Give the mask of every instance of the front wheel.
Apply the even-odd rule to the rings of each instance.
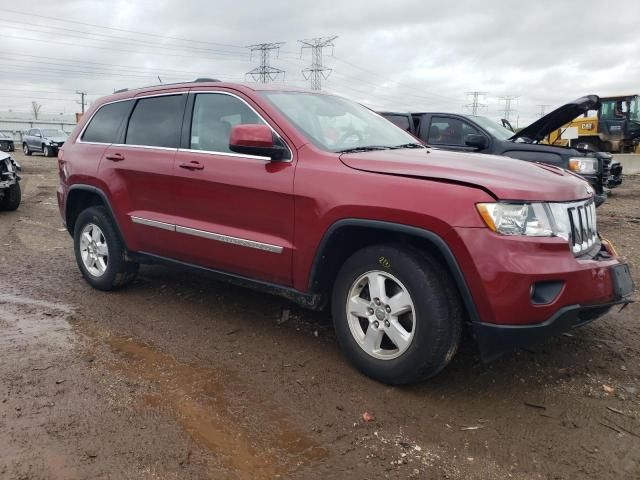
[[[45,145],[44,147],[43,145],[43,152],[45,157],[49,157],[53,156],[53,155],[51,147]]]
[[[21,202],[21,189],[20,184],[17,182],[9,187],[0,201],[0,210],[11,211],[15,211],[19,206]]]
[[[139,265],[126,260],[126,250],[117,232],[113,221],[104,207],[92,207],[83,211],[79,216],[75,224],[74,233],[74,248],[77,263],[86,281],[94,288],[107,291],[123,287],[134,279],[137,273]]]
[[[447,270],[433,256],[409,246],[379,245],[365,248],[357,252],[344,263],[335,282],[332,297],[332,311],[337,338],[347,357],[362,373],[387,384],[406,384],[426,379],[435,375],[447,365],[456,353],[460,341],[463,312],[459,294]]]

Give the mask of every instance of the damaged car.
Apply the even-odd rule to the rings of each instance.
[[[18,174],[20,167],[12,158],[8,153],[0,152],[0,210],[7,211],[14,211],[19,207],[21,200],[20,178]]]
[[[10,136],[3,132],[0,132],[0,151],[9,152],[13,152],[15,149],[14,141],[13,140]]]

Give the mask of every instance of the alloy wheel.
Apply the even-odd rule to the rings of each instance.
[[[109,258],[109,251],[105,236],[101,229],[93,223],[89,223],[83,229],[80,236],[80,252],[83,264],[87,271],[94,277],[100,277],[106,272]]]
[[[400,280],[387,272],[375,270],[363,274],[354,281],[347,297],[346,311],[350,331],[360,348],[372,357],[384,360],[390,360],[398,357],[404,353],[412,343],[416,327],[414,303],[409,292]]]

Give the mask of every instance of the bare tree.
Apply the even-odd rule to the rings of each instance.
[[[39,113],[42,106],[42,105],[36,102],[37,101],[32,101],[32,109],[34,117],[34,119],[38,120]]]

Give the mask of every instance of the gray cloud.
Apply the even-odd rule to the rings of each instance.
[[[375,108],[462,111],[468,101],[464,92],[475,90],[485,91],[486,114],[497,119],[501,114],[501,95],[519,96],[516,104],[521,125],[535,118],[538,104],[558,105],[587,93],[602,94],[637,91],[640,71],[638,24],[640,1],[622,0],[614,3],[575,1],[506,2],[501,0],[438,2],[420,0],[295,2],[280,0],[265,1],[133,1],[61,0],[57,2],[33,1],[28,4],[28,11],[43,17],[13,13],[27,10],[14,0],[0,0],[2,43],[0,59],[0,116],[9,110],[28,110],[31,100],[37,100],[49,114],[77,111],[75,90],[86,90],[91,101],[118,88],[156,84],[158,75],[165,82],[189,80],[199,76],[213,76],[239,82],[256,63],[242,47],[257,42],[286,41],[273,65],[286,70],[286,82],[298,86],[306,85],[300,71],[311,62],[307,51],[301,60],[298,38],[337,34],[335,57],[325,56],[327,65],[335,69],[324,88],[364,102]],[[73,22],[99,25],[121,30],[104,29]],[[123,30],[149,33],[153,35],[132,34]]]

